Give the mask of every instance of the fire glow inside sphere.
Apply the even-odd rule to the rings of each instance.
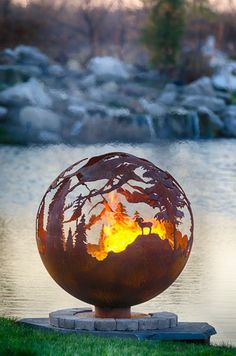
[[[43,263],[52,277],[59,285],[76,298],[96,306],[97,310],[119,309],[130,310],[130,306],[144,302],[158,295],[173,283],[183,269],[189,257],[193,239],[193,217],[189,202],[184,192],[174,178],[148,161],[125,153],[110,153],[79,161],[61,173],[51,185],[42,199],[37,216],[37,244]]]

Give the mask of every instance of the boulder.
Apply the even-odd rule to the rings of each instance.
[[[17,106],[29,105],[42,107],[43,108],[50,108],[52,105],[52,101],[43,83],[38,80],[32,77],[28,82],[17,84],[1,92],[0,93],[0,104],[8,106],[16,105]]]
[[[177,92],[173,91],[168,92],[166,91],[164,92],[160,95],[158,99],[162,104],[167,105],[174,105],[175,102],[177,98]]]
[[[185,97],[182,102],[182,104],[185,108],[190,109],[198,110],[198,108],[202,106],[206,107],[212,111],[215,112],[219,112],[224,110],[226,106],[225,101],[222,99],[217,98],[209,96],[199,95],[188,95],[190,96],[185,96]]]
[[[61,138],[57,133],[45,130],[41,130],[43,131],[39,131],[38,136],[38,140],[43,143],[59,143],[61,140]]]
[[[131,114],[129,109],[125,108],[108,108],[107,111],[108,116],[111,117],[117,118],[120,117],[129,117]]]
[[[60,131],[62,118],[57,114],[51,111],[51,110],[39,108],[39,107],[28,106],[21,109],[19,116],[19,123],[24,127],[31,130],[44,130],[49,131],[56,132]]]
[[[90,60],[88,64],[88,69],[100,80],[105,80],[103,81],[112,80],[118,81],[121,80],[125,80],[129,79],[130,75],[128,70],[128,66],[123,62],[117,58],[113,57],[105,56],[107,57],[95,57]]]
[[[236,105],[230,105],[228,106],[227,106],[223,114],[223,117],[229,117],[236,118]]]
[[[35,65],[44,68],[49,64],[49,58],[37,48],[35,47],[23,45],[20,45],[15,48],[14,52],[16,56],[16,62],[19,63],[26,65]]]
[[[236,77],[235,73],[236,67],[236,61],[229,61],[221,68],[219,72],[215,74],[212,78],[212,82],[214,86],[218,89],[227,91],[236,92]]]
[[[225,135],[228,137],[236,137],[236,105],[231,105],[227,107],[223,114],[225,127],[224,130]]]
[[[232,137],[236,138],[236,116],[234,117],[226,117],[226,119],[224,121],[225,127],[224,132],[227,137]]]
[[[11,48],[8,48],[4,49],[4,50],[0,52],[0,63],[3,64],[14,64],[16,61],[17,57],[14,51],[15,50],[9,49]]]
[[[150,115],[156,117],[163,116],[166,114],[167,110],[165,106],[161,103],[157,102],[150,102],[145,99],[146,98],[141,98],[139,101],[144,111]]]
[[[57,78],[61,78],[65,76],[66,74],[65,70],[61,65],[57,64],[54,64],[50,65],[47,69],[47,73],[51,76]]]
[[[224,124],[218,116],[212,111],[206,107],[202,106],[203,107],[199,107],[198,112],[199,120],[200,132],[200,136],[203,137],[214,137],[219,136],[220,131],[224,128]]]
[[[68,111],[71,115],[76,116],[82,116],[86,114],[87,112],[86,108],[84,106],[78,105],[69,105],[68,107]]]
[[[199,95],[214,96],[216,95],[213,87],[211,79],[208,77],[202,77],[186,86],[185,85],[184,92],[187,95]]]
[[[79,86],[84,89],[88,89],[87,88],[96,86],[96,78],[94,74],[91,74],[87,75],[85,77],[81,78],[79,82]]]
[[[17,82],[21,82],[27,80],[32,77],[39,77],[43,74],[40,68],[33,66],[12,65],[0,65],[0,82],[9,85],[13,85],[17,83]]]
[[[6,115],[7,115],[8,111],[5,107],[1,107],[0,105],[0,120],[3,119],[5,119]]]

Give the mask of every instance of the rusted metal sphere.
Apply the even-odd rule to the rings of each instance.
[[[37,244],[43,263],[54,280],[63,288],[75,297],[96,306],[96,312],[98,316],[117,315],[128,316],[130,306],[144,302],[158,295],[173,283],[183,269],[188,259],[192,245],[193,235],[193,217],[189,202],[183,190],[173,177],[148,161],[126,153],[108,153],[101,156],[81,160],[62,172],[50,186],[42,200],[37,214]]]

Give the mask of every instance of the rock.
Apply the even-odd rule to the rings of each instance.
[[[77,123],[76,121],[72,127],[70,134],[73,136],[77,136],[79,134],[84,123],[85,122],[79,121],[77,121]]]
[[[200,130],[200,136],[203,137],[214,137],[218,136],[220,131],[223,129],[224,125],[220,118],[213,112],[209,109],[203,106],[199,107],[198,111]]]
[[[6,83],[8,85],[13,85],[19,82],[27,80],[32,77],[39,77],[43,74],[42,73],[41,69],[35,66],[31,66],[13,65],[1,65],[0,68],[0,82]]]
[[[44,84],[36,79],[33,78],[28,81],[29,82],[17,84],[1,92],[0,93],[0,103],[4,105],[10,106],[15,105],[22,105],[29,104],[34,106],[38,106],[44,108],[50,108],[52,105],[52,101],[47,92],[45,88]]]
[[[78,318],[78,320],[76,320],[75,324],[75,328],[76,330],[80,330],[93,331],[95,328],[95,317],[94,319],[90,318]]]
[[[143,319],[139,319],[139,330],[143,330],[141,331],[148,330],[154,330],[158,329],[158,319],[154,318],[141,318]]]
[[[53,100],[54,101],[64,102],[68,100],[69,99],[69,95],[63,90],[55,89],[48,89],[48,93]]]
[[[20,45],[15,48],[14,52],[16,56],[17,60],[16,58],[17,63],[20,63],[26,65],[34,65],[39,66],[44,68],[45,67],[49,64],[49,58],[37,48],[30,46]]]
[[[188,85],[184,87],[184,93],[188,95],[198,95],[215,96],[215,92],[213,87],[211,79],[208,77],[202,77]]]
[[[21,109],[19,116],[19,123],[25,127],[29,129],[39,130],[54,131],[56,132],[60,130],[61,126],[61,117],[57,114],[51,111],[51,110],[39,108],[39,107],[28,106]]]
[[[79,86],[85,89],[87,88],[96,86],[96,78],[94,74],[88,74],[90,75],[86,75],[83,79],[82,77],[79,82]]]
[[[189,95],[191,96],[186,96],[182,102],[182,104],[185,108],[198,110],[197,109],[202,106],[206,107],[214,112],[219,112],[223,110],[224,110],[226,105],[224,100],[218,98],[200,95]]]
[[[66,65],[68,70],[73,72],[77,72],[77,73],[81,72],[81,66],[78,60],[73,59],[69,59]]]
[[[168,327],[176,327],[178,324],[178,316],[176,314],[169,312],[156,312],[158,313],[153,313],[150,315],[154,318],[158,318],[157,319],[161,320],[165,319],[168,320]]]
[[[111,318],[104,319],[96,318],[94,324],[95,330],[104,331],[112,331],[116,330],[116,320]]]
[[[177,98],[177,93],[173,91],[174,92],[164,92],[160,95],[158,99],[162,104],[167,105],[173,105],[175,102]]]
[[[225,127],[224,130],[225,135],[228,137],[236,137],[236,105],[231,105],[227,107],[223,114]]]
[[[234,70],[235,72],[236,66],[236,61],[229,61],[221,68],[219,72],[215,74],[212,78],[212,82],[214,86],[218,89],[227,91],[236,92],[236,76]]]
[[[224,117],[231,117],[236,118],[236,105],[230,105],[226,107],[226,109],[223,114]]]
[[[68,112],[74,116],[84,116],[87,112],[86,108],[82,106],[78,105],[69,105],[68,108]]]
[[[6,116],[8,112],[8,111],[5,107],[1,107],[0,105],[0,120],[4,119]]]
[[[139,101],[144,110],[149,114],[156,117],[163,116],[166,114],[167,110],[165,106],[161,103],[155,102],[150,102],[145,99],[146,98],[141,98]]]
[[[14,51],[15,50],[9,49],[11,48],[8,48],[4,49],[4,50],[0,52],[0,63],[3,64],[14,64],[16,61],[17,57]]]
[[[61,140],[61,138],[57,133],[48,131],[46,130],[41,130],[43,131],[39,131],[38,138],[40,142],[45,143],[59,143]]]
[[[236,117],[226,117],[226,119],[224,121],[225,127],[224,132],[227,137],[232,137],[236,138]]]
[[[107,111],[108,116],[111,117],[129,117],[131,114],[129,109],[125,108],[108,108]]]
[[[154,70],[150,70],[146,71],[137,71],[134,76],[134,80],[141,82],[154,82],[154,83],[159,81],[160,79],[160,75],[158,71]]]
[[[51,76],[56,77],[54,78],[59,78],[64,77],[66,73],[65,72],[64,68],[61,65],[57,64],[52,64],[54,65],[50,65],[47,69],[48,74]]]
[[[138,319],[132,318],[134,319],[116,319],[116,330],[121,331],[134,331],[138,330],[139,326],[139,324]]]
[[[88,64],[88,69],[100,80],[106,81],[112,79],[116,81],[129,79],[130,76],[127,65],[117,58],[106,56],[108,57],[95,57],[90,60]]]
[[[154,89],[148,86],[142,85],[141,83],[131,82],[129,81],[123,84],[121,89],[124,94],[130,96],[138,98],[141,97],[149,97],[150,95],[154,95],[152,96],[156,97],[156,89]]]

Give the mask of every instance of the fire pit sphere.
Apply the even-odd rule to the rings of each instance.
[[[191,250],[193,238],[193,217],[189,202],[183,190],[173,177],[150,162],[126,153],[108,153],[103,155],[79,161],[61,173],[49,187],[40,204],[37,217],[37,245],[42,260],[49,273],[58,284],[73,296],[85,302],[95,305],[95,316],[104,317],[130,317],[130,307],[148,300],[158,295],[172,284],[184,268]]]

